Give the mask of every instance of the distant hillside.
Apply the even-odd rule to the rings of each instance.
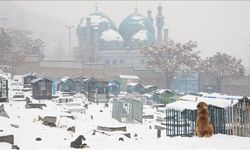
[[[56,18],[54,18],[50,16],[48,16],[37,14],[31,11],[16,5],[11,2],[4,1],[0,1],[0,18],[6,17],[10,19],[6,22],[6,26],[18,29],[23,29],[32,31],[35,38],[39,38],[45,41],[47,49],[45,52],[46,58],[50,59],[56,55],[58,59],[58,54],[60,54],[61,58],[64,58],[64,56],[67,56],[68,45],[68,36],[67,38],[68,33],[65,27],[63,26],[67,24],[67,23]],[[0,25],[2,26],[3,25],[2,20],[0,20]],[[75,39],[75,37],[72,38]]]

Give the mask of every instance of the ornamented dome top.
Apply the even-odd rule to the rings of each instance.
[[[153,24],[150,21],[147,17],[145,17],[137,12],[137,8],[136,8],[134,13],[133,13],[125,18],[120,25],[118,31],[121,35],[125,41],[130,41],[132,36],[142,30],[146,30],[148,33],[148,35],[151,34],[149,38],[152,37],[154,37],[155,33]]]

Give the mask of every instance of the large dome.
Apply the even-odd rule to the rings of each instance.
[[[90,19],[91,25],[98,25],[99,23],[99,28],[100,32],[104,32],[103,31],[108,29],[112,29],[116,31],[117,29],[115,25],[111,19],[103,13],[98,11],[95,12],[90,14],[88,17],[90,17],[91,21]]]
[[[81,20],[77,27],[77,33],[78,37],[81,37],[86,35],[87,33],[87,27],[86,29],[87,23],[87,18],[90,18],[90,22],[91,26],[97,26],[99,27],[99,31],[100,33],[106,30],[111,29],[117,31],[117,29],[115,25],[112,20],[103,13],[101,12],[97,11],[95,12],[90,14],[86,17],[81,19]]]
[[[117,28],[116,27],[113,21],[107,16],[103,13],[99,11],[95,11],[97,12],[92,13],[85,17],[83,17],[77,27],[77,35],[79,42],[80,45],[83,45],[84,41],[86,41],[87,35],[87,19],[90,18],[90,25],[92,29],[92,30],[94,33],[97,29],[98,31],[96,32],[99,32],[102,36],[104,31],[115,31],[111,33],[113,33],[115,32],[118,34],[113,34],[110,36],[114,35],[113,39],[117,38],[118,35],[119,37],[119,33],[117,33]],[[123,40],[124,39],[120,38],[117,40],[122,40],[123,43]],[[107,35],[103,35],[106,36],[107,38]],[[105,45],[107,45],[106,42]],[[92,34],[91,32],[90,34]]]
[[[125,18],[120,25],[118,31],[122,36],[125,42],[127,42],[131,41],[131,37],[135,34],[142,30],[146,30],[148,33],[149,34],[154,37],[155,33],[153,24],[152,23],[149,19],[140,14],[136,12],[134,12],[134,13]]]

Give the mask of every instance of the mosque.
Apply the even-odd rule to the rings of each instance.
[[[145,69],[146,62],[142,55],[140,51],[146,46],[153,45],[159,46],[165,43],[168,39],[168,30],[164,24],[164,17],[162,13],[162,7],[160,4],[157,8],[157,15],[154,20],[151,14],[153,10],[149,9],[147,11],[147,16],[142,16],[138,11],[137,6],[134,11],[121,22],[118,28],[110,18],[99,10],[97,6],[95,7],[95,11],[87,16],[82,18],[77,26],[77,35],[79,46],[74,48],[74,60],[80,61],[84,64],[102,64],[106,66],[119,67],[131,67],[135,69]],[[156,31],[154,25],[156,25]]]

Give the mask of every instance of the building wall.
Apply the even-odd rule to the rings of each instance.
[[[33,62],[25,62],[17,66],[16,74],[25,74],[31,72],[36,72],[39,74],[43,75],[48,78],[55,80],[59,80],[63,76],[75,77],[80,75],[87,78],[92,77],[108,80],[117,79],[119,74],[136,75],[139,77],[142,84],[147,85],[152,84],[165,89],[166,82],[164,74],[158,72],[150,71],[151,70],[136,69],[132,67],[122,67],[118,65],[114,65],[108,66],[101,64],[85,64],[78,67],[71,67],[75,64],[66,65],[62,65],[66,62],[61,62],[61,65],[57,66],[49,65],[54,62],[47,63],[49,62],[43,62],[40,64],[48,64],[39,66],[39,63]],[[222,81],[221,88],[221,93],[236,95],[243,95],[250,96],[250,76],[243,78],[227,78]],[[212,75],[206,74],[201,73],[200,78],[200,91],[207,92],[216,92],[216,84],[215,79]],[[213,90],[208,90],[210,86]]]
[[[219,92],[232,95],[239,95],[250,96],[250,76],[246,76],[248,77],[237,78],[227,77],[229,78],[224,78],[221,83],[221,91]],[[214,77],[210,74],[207,74],[201,73],[200,78],[200,91],[209,92],[210,92],[208,88],[208,87],[212,87],[213,89],[210,91],[213,92],[217,92],[216,87],[216,81]]]

